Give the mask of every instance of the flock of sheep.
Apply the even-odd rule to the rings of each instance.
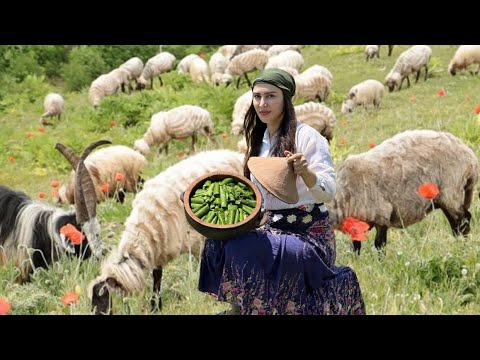
[[[149,273],[154,277],[154,293],[159,293],[163,266],[180,254],[201,249],[202,237],[187,225],[180,196],[193,179],[212,171],[226,171],[242,174],[245,145],[244,138],[239,141],[239,152],[224,149],[199,152],[177,163],[146,182],[141,175],[151,148],[156,145],[167,153],[169,140],[192,137],[192,149],[199,134],[215,142],[215,130],[210,112],[198,106],[185,105],[152,115],[150,125],[142,138],[135,141],[133,148],[119,145],[105,147],[89,154],[94,147],[106,144],[102,141],[91,145],[79,156],[63,145],[58,147],[74,168],[68,183],[59,190],[60,202],[76,204],[77,215],[68,212],[69,220],[84,232],[89,243],[93,241],[95,255],[103,249],[97,227],[91,228],[90,220],[96,217],[91,198],[102,201],[108,196],[115,196],[122,202],[126,192],[136,192],[143,187],[136,195],[118,245],[102,264],[101,274],[90,285],[90,295],[95,313],[109,313],[111,309],[111,291],[127,293],[144,289]],[[478,176],[478,161],[473,151],[459,139],[448,133],[430,130],[411,130],[396,135],[365,153],[349,156],[339,167],[337,174],[337,193],[333,202],[328,205],[335,228],[340,229],[344,219],[352,216],[364,221],[376,229],[375,245],[379,248],[385,245],[388,227],[406,227],[423,219],[432,208],[431,202],[414,195],[418,186],[426,182],[435,182],[442,191],[434,201],[435,208],[443,209],[454,234],[468,234],[471,215],[469,210]],[[178,73],[191,74],[193,81],[208,81],[213,85],[229,85],[237,75],[237,87],[242,77],[250,84],[247,72],[270,67],[281,67],[294,76],[297,84],[297,95],[308,101],[294,107],[298,120],[311,126],[331,141],[336,121],[334,111],[314,100],[324,101],[332,88],[333,77],[329,70],[317,63],[300,73],[304,62],[300,46],[245,46],[224,45],[211,57],[209,64],[200,56],[192,54],[180,60],[177,67]],[[8,219],[0,219],[0,245],[9,244],[9,256],[17,257],[19,263],[25,262],[29,255],[15,251],[15,246],[34,247],[47,250],[46,243],[54,243],[58,254],[76,251],[68,248],[59,232],[60,226],[65,224],[65,214],[56,208],[41,206],[22,194],[0,187],[0,205],[7,207],[8,201],[17,204]],[[130,59],[118,68],[92,81],[89,93],[93,106],[100,106],[101,98],[126,88],[133,90],[131,82],[136,81],[138,89],[153,87],[153,79],[165,72],[172,70],[176,59],[172,54],[162,52],[147,61],[145,68],[139,58]],[[410,86],[409,75],[415,72],[417,81],[423,67],[427,78],[431,48],[419,44],[402,52],[384,82],[390,90],[401,87],[405,78]],[[342,112],[352,111],[356,106],[379,105],[384,94],[384,85],[377,80],[369,79],[352,87],[342,106]],[[459,46],[448,67],[451,75],[475,63],[480,65],[480,45]],[[252,100],[250,89],[238,98],[233,107],[231,133],[241,135],[244,116]],[[64,108],[63,98],[58,94],[49,94],[45,100],[45,111],[40,122],[48,124],[47,117],[60,116]],[[34,225],[26,217],[35,218],[45,213],[57,216],[43,223],[48,230],[39,241],[34,231],[23,228]],[[365,52],[368,60],[378,55],[379,45],[367,45]],[[99,191],[99,185],[108,182],[111,192]],[[18,215],[18,222],[18,229],[12,229],[12,219]],[[115,179],[115,173],[125,174],[123,179]],[[360,250],[359,242],[354,242],[355,250]],[[153,306],[160,307],[162,302],[152,302]],[[10,227],[1,226],[10,220]],[[389,56],[393,48],[390,44]]]

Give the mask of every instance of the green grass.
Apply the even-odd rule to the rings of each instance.
[[[238,138],[230,135],[231,115],[236,98],[248,90],[244,81],[242,87],[214,88],[204,84],[194,84],[186,77],[173,72],[163,76],[164,87],[142,92],[123,94],[105,99],[97,113],[89,105],[86,88],[80,92],[66,92],[60,80],[55,86],[45,82],[43,78],[27,78],[28,83],[0,102],[0,141],[3,145],[0,149],[0,183],[24,191],[35,199],[40,191],[47,193],[46,201],[51,201],[50,180],[65,181],[70,171],[69,165],[53,147],[56,142],[68,144],[78,151],[93,140],[107,139],[116,144],[132,145],[145,131],[152,113],[184,104],[199,104],[212,112],[219,141],[218,148],[236,149]],[[448,223],[441,212],[435,211],[422,222],[404,229],[389,229],[385,255],[379,254],[373,246],[374,230],[368,236],[368,241],[363,243],[361,256],[353,255],[348,235],[337,232],[337,265],[351,266],[358,275],[368,314],[480,314],[480,260],[479,199],[476,191],[471,208],[472,215],[471,234],[466,238],[456,238],[451,235]],[[305,60],[304,68],[316,63],[326,66],[334,76],[332,93],[326,103],[337,115],[337,125],[331,145],[332,156],[337,167],[350,154],[367,151],[371,142],[378,144],[399,132],[409,129],[431,129],[451,132],[467,143],[478,156],[480,149],[480,118],[473,110],[480,101],[480,77],[465,72],[453,77],[447,73],[448,63],[458,46],[434,46],[429,79],[425,82],[422,75],[418,83],[398,91],[386,93],[379,111],[366,111],[360,108],[348,116],[340,113],[341,102],[353,85],[369,78],[383,81],[399,54],[408,46],[395,46],[392,57],[386,57],[386,45],[381,52],[381,58],[366,62],[362,46],[306,46],[302,50]],[[36,272],[30,283],[22,285],[14,283],[17,271],[11,263],[0,268],[0,296],[11,301],[13,314],[90,314],[87,286],[100,272],[100,263],[96,258],[81,263],[76,259],[65,258],[48,269]],[[165,267],[162,284],[163,314],[214,314],[228,307],[197,290],[199,263],[195,257],[184,254]],[[99,205],[97,211],[104,239],[111,247],[117,244],[126,218],[130,212],[133,195],[128,194],[124,206],[109,200]],[[42,133],[37,131],[44,97],[48,91],[62,92],[66,100],[66,116]],[[114,295],[114,314],[149,314],[150,278],[148,288],[141,292],[122,297],[119,293]],[[190,140],[172,142],[168,156],[152,154],[144,176],[149,179],[178,161],[180,153],[190,147]],[[62,304],[61,296],[77,286],[82,290],[79,302],[70,308]],[[201,138],[197,150],[213,149],[214,145]],[[437,91],[443,89],[447,94],[443,97],[437,97]],[[112,127],[108,124],[113,119],[119,125]],[[32,132],[34,137],[26,138],[25,132]],[[225,132],[230,134],[225,138],[219,135]]]

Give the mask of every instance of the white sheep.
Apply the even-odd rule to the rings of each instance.
[[[208,83],[210,81],[209,76],[209,69],[208,64],[205,60],[200,57],[196,57],[198,58],[194,58],[190,61],[189,72],[193,82],[200,82],[204,81]]]
[[[239,46],[237,45],[223,45],[216,51],[218,52],[225,56],[225,57],[229,62],[234,55],[238,54],[238,50],[237,50]]]
[[[214,126],[210,112],[207,110],[198,106],[188,105],[183,105],[170,110],[157,113],[152,116],[149,127],[141,139],[136,140],[134,144],[134,149],[145,155],[150,154],[150,148],[155,145],[159,145],[159,152],[165,151],[168,155],[168,142],[172,139],[183,139],[192,136],[192,151],[194,149],[198,134],[205,136],[215,143],[214,132],[215,134]]]
[[[321,74],[330,80],[331,83],[333,83],[333,76],[331,72],[325,67],[318,64],[314,64],[303,71],[302,74],[318,73]]]
[[[294,100],[299,97],[303,97],[306,101],[317,99],[321,102],[326,100],[330,92],[332,84],[331,80],[321,73],[316,71],[308,71],[300,74],[294,77],[296,85],[296,93],[294,97]]]
[[[126,192],[136,193],[139,185],[143,182],[141,175],[143,169],[147,162],[144,156],[129,147],[121,145],[116,145],[103,148],[93,153],[84,161],[94,184],[97,202],[106,200],[107,197],[115,197],[119,202],[123,203]],[[74,204],[75,178],[75,173],[72,171],[67,183],[59,189],[59,202]]]
[[[105,96],[116,94],[118,90],[121,85],[118,79],[107,74],[101,75],[92,82],[89,91],[89,98],[94,107],[97,107]]]
[[[384,85],[380,82],[376,80],[372,79],[368,79],[352,87],[349,92],[347,99],[342,103],[341,111],[344,115],[349,112],[353,112],[356,106],[362,105],[366,108],[369,104],[377,108],[378,108],[384,95]]]
[[[138,86],[138,79],[141,75],[143,71],[144,66],[143,62],[140,58],[136,57],[133,57],[125,62],[119,67],[126,69],[130,74],[130,79],[136,80],[135,81],[135,82]],[[129,85],[129,88],[132,89],[131,85]]]
[[[267,54],[269,57],[269,58],[277,55],[288,50],[292,50],[295,51],[300,52],[301,46],[302,45],[273,45],[267,50]]]
[[[425,81],[427,80],[428,74],[428,63],[431,57],[432,51],[430,47],[425,45],[415,45],[401,53],[392,69],[385,79],[387,87],[391,93],[397,86],[400,91],[404,80],[407,79],[408,88],[410,85],[409,74],[416,73],[415,83],[417,83],[419,78],[421,69],[425,66]]]
[[[244,155],[230,150],[215,150],[202,152],[179,162],[162,172],[155,177],[145,182],[143,190],[137,194],[132,204],[132,210],[125,223],[125,227],[118,246],[102,265],[101,274],[94,280],[89,288],[93,307],[96,314],[106,314],[111,313],[110,291],[119,290],[125,294],[145,289],[147,274],[153,274],[154,284],[153,288],[159,299],[158,306],[152,298],[152,307],[161,308],[160,290],[163,266],[183,253],[199,253],[203,242],[204,237],[190,227],[185,216],[182,202],[179,197],[191,183],[195,179],[213,171],[227,171],[242,175]]]
[[[329,108],[323,105],[316,102],[308,102],[303,104],[295,106],[294,108],[297,120],[302,123],[308,124],[316,130],[322,135],[330,142],[333,137],[333,133],[336,123],[336,118],[334,112]]]
[[[215,52],[211,57],[209,61],[209,67],[211,76],[211,80],[213,84],[217,86],[221,84],[223,75],[225,71],[228,66],[229,61],[221,52]]]
[[[268,60],[268,57],[266,51],[261,49],[254,49],[240,54],[232,58],[229,63],[222,78],[222,82],[228,86],[233,80],[233,76],[238,76],[237,85],[238,89],[242,75],[244,76],[250,88],[251,87],[251,83],[247,75],[248,72],[251,72],[257,69],[259,70],[263,70]]]
[[[163,82],[161,78],[161,74],[171,71],[173,67],[174,63],[176,59],[174,55],[168,52],[161,52],[148,60],[146,63],[141,75],[138,79],[137,89],[144,89],[149,80],[150,82],[150,88],[153,89],[153,79],[157,75],[161,86],[163,86]]]
[[[269,58],[267,64],[266,62],[265,68],[269,68],[290,67],[295,69],[298,71],[300,71],[304,64],[304,60],[302,55],[298,52],[293,50],[287,50]]]
[[[366,59],[367,63],[369,60],[369,59],[373,59],[376,55],[377,58],[379,58],[379,45],[367,45],[365,49]]]
[[[122,92],[126,92],[125,87],[126,86],[127,86],[130,93],[133,89],[131,85],[132,76],[130,72],[127,68],[121,67],[119,67],[114,69],[107,74],[107,76],[112,77],[118,81],[116,82],[118,82]]]
[[[64,109],[64,101],[63,97],[59,94],[55,93],[48,93],[44,100],[44,112],[39,122],[43,125],[53,125],[47,121],[47,117],[57,116],[59,121]]]
[[[454,76],[457,71],[466,69],[469,66],[473,64],[479,64],[477,71],[475,73],[471,72],[473,74],[478,74],[480,67],[480,45],[463,45],[458,48],[450,62],[448,68],[449,73]]]
[[[367,223],[376,229],[375,246],[381,249],[386,243],[388,227],[405,228],[420,221],[435,208],[441,208],[450,224],[453,233],[467,235],[469,231],[471,214],[468,210],[471,204],[474,189],[478,179],[478,161],[474,152],[459,139],[449,133],[430,130],[409,130],[398,134],[364,153],[348,156],[338,169],[336,178],[337,190],[333,203],[327,204],[334,226],[340,230],[346,217],[353,217]],[[440,191],[439,195],[431,200],[422,197],[419,193],[419,185],[434,183]],[[354,241],[355,251],[360,251],[360,242]]]
[[[199,55],[195,54],[190,54],[181,59],[177,66],[177,72],[180,74],[184,74],[189,73],[190,65],[190,64],[193,59],[200,58]]]
[[[239,135],[243,130],[245,116],[248,110],[252,103],[253,97],[252,92],[253,91],[249,90],[243,94],[236,100],[232,114],[231,131],[232,135]]]

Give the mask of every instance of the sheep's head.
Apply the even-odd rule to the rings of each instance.
[[[144,139],[139,139],[134,142],[134,150],[135,150],[141,153],[143,155],[147,157],[150,152],[150,148]]]
[[[342,114],[350,113],[353,112],[354,106],[354,100],[350,98],[348,99],[346,99],[342,104],[341,110]]]
[[[448,72],[453,76],[457,75],[456,74],[457,67],[454,61],[452,60],[449,65],[448,68]]]
[[[103,281],[99,281],[95,282],[91,288],[92,309],[95,315],[112,315],[112,301],[110,293],[109,285],[108,284],[108,280]]]
[[[93,254],[97,257],[102,257],[104,250],[104,245],[100,238],[100,226],[96,217],[96,194],[94,184],[86,167],[84,161],[90,152],[98,146],[112,143],[109,141],[101,140],[91,144],[85,148],[80,157],[76,155],[72,149],[65,145],[58,143],[55,146],[70,163],[75,171],[75,193],[74,191],[76,221],[80,226],[87,239],[90,248]]]

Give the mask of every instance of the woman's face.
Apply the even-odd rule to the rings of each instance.
[[[276,86],[266,83],[257,83],[253,89],[253,104],[259,119],[269,127],[278,128],[283,118],[284,106],[284,100],[282,91]]]

